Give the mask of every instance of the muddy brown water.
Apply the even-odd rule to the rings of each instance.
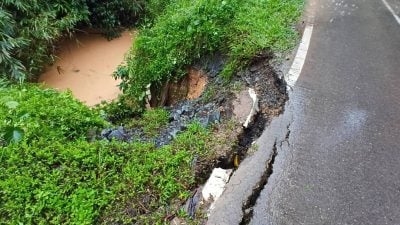
[[[104,101],[108,102],[118,97],[121,92],[117,86],[121,80],[115,80],[111,75],[123,61],[125,54],[129,51],[134,39],[134,32],[124,31],[120,37],[109,41],[102,36],[98,34],[83,33],[77,34],[75,38],[66,40],[61,43],[59,47],[60,51],[57,55],[57,59],[53,65],[48,67],[46,71],[40,76],[39,81],[43,83],[47,86],[62,91],[70,89],[75,97],[89,106],[93,106]]]

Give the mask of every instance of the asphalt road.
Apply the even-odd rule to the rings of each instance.
[[[280,149],[274,165],[274,171],[257,202],[251,224],[269,224],[273,225],[294,224],[360,224],[367,225],[400,224],[400,26],[380,0],[364,0],[342,1],[321,0],[317,1],[314,30],[308,55],[302,72],[291,95],[287,113],[292,113],[290,129],[289,144]]]
[[[350,224],[371,225],[400,225],[400,26],[381,0],[316,0],[314,29],[308,54],[301,74],[291,93],[284,114],[276,119],[259,141],[260,149],[255,156],[246,160],[233,177],[224,194],[217,203],[208,224],[238,225],[244,215],[243,204],[249,198],[254,187],[262,185],[262,190],[256,201],[250,220],[250,224],[261,225],[339,225]],[[250,178],[261,179],[261,175],[256,171],[263,170],[273,155],[272,147],[275,146],[277,154],[272,165],[272,173],[266,182],[257,183]],[[400,0],[388,0],[397,13]]]

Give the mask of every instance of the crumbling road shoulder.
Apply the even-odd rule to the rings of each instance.
[[[242,224],[247,224],[251,218],[252,214],[252,208],[255,204],[260,193],[268,182],[268,178],[273,172],[273,164],[275,156],[278,154],[278,149],[287,138],[288,132],[287,128],[290,125],[291,117],[290,113],[285,113],[280,116],[273,119],[271,123],[259,139],[255,143],[258,149],[255,153],[244,160],[235,172],[228,183],[224,192],[217,202],[212,210],[207,223],[209,225]]]

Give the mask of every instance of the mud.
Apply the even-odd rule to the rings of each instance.
[[[207,84],[207,74],[205,74],[203,70],[199,70],[192,68],[191,68],[188,73],[189,79],[189,83],[187,97],[188,100],[199,98],[203,92]]]
[[[78,33],[74,38],[65,40],[61,42],[58,48],[57,59],[53,65],[49,66],[43,74],[39,78],[39,82],[45,83],[45,86],[51,87],[62,91],[70,89],[75,97],[89,106],[93,106],[104,101],[108,102],[118,97],[121,92],[117,86],[121,82],[112,78],[112,73],[116,70],[117,66],[123,62],[124,56],[130,48],[133,42],[133,34],[125,30],[120,37],[109,41],[99,34],[90,33]]]

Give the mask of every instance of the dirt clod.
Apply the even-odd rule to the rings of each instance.
[[[190,100],[195,99],[200,97],[204,90],[206,86],[207,82],[207,76],[204,72],[203,70],[199,70],[192,68],[190,70],[189,68],[189,73],[188,78],[189,76],[189,82],[188,93],[186,98]]]

